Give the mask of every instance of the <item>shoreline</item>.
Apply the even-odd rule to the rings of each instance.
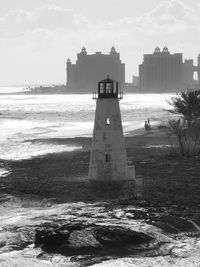
[[[28,93],[22,92],[12,92],[14,93],[10,92],[12,93],[0,93],[0,95],[57,95],[55,94],[60,95],[85,95],[83,94],[87,95],[91,95],[93,93],[91,92],[62,92],[58,93],[60,92],[49,93],[45,92],[41,93],[37,93],[27,92]],[[125,92],[126,96],[128,94],[175,94],[180,92],[155,92],[151,91],[153,92]]]

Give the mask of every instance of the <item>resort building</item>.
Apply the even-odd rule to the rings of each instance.
[[[108,75],[113,79],[118,81],[120,87],[124,87],[125,81],[125,64],[120,61],[120,55],[113,46],[109,54],[102,54],[101,52],[97,52],[94,54],[88,55],[84,46],[81,52],[77,54],[77,59],[74,65],[69,58],[66,63],[67,81],[67,92],[74,93],[89,93],[94,91],[97,83],[101,80]]]
[[[183,68],[182,53],[170,54],[167,47],[163,47],[163,51],[160,51],[159,47],[156,47],[153,54],[145,54],[143,62],[139,67],[139,83],[141,91],[157,92],[178,90],[182,87],[183,73]]]
[[[198,59],[198,65],[194,66],[192,59],[188,59],[183,62],[183,58],[182,53],[171,54],[166,46],[161,52],[160,47],[156,47],[153,54],[145,54],[143,59],[143,63],[139,67],[139,84],[140,92],[156,92],[160,93],[165,92],[178,92],[183,89],[190,88],[196,83],[200,83],[200,56]],[[197,72],[197,81],[194,81],[193,77],[195,72]]]

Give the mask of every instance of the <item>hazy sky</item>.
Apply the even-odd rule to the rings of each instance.
[[[89,54],[99,50],[108,54],[113,44],[120,53],[122,61],[126,64],[126,80],[131,82],[131,76],[138,73],[138,66],[142,61],[144,53],[152,53],[155,47],[159,45],[162,49],[166,44],[172,53],[179,52],[183,52],[185,58],[192,58],[196,61],[198,53],[200,53],[200,0],[194,0],[84,0],[0,0],[0,85],[47,83],[65,83],[65,63],[68,57],[75,63],[77,53],[85,46]]]

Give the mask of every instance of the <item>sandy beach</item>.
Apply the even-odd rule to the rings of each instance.
[[[87,137],[78,137],[74,138],[59,138],[37,139],[31,140],[32,143],[46,144],[49,143],[57,145],[79,146],[81,149],[69,152],[53,153],[35,157],[30,159],[14,161],[2,161],[2,165],[11,173],[7,177],[1,179],[1,183],[5,191],[12,188],[12,184],[15,184],[19,177],[24,183],[28,177],[29,182],[37,177],[38,180],[47,179],[52,182],[55,181],[68,181],[87,180],[89,164],[90,154],[91,138]],[[169,143],[166,137],[166,133],[155,129],[150,132],[146,132],[142,129],[131,132],[125,139],[127,150],[127,157],[133,161],[137,166],[142,161],[149,160],[152,156],[155,157],[155,150],[157,154],[170,153]],[[18,185],[16,189],[20,191],[20,187]],[[24,142],[30,142],[28,140]],[[137,167],[139,171],[139,166]]]
[[[200,168],[200,163],[198,158],[195,162],[193,159],[181,158],[175,153],[178,148],[172,148],[168,139],[166,130],[155,127],[150,131],[145,131],[141,129],[131,133],[125,138],[127,150],[127,158],[134,163],[137,176],[143,177],[144,187],[144,198],[150,201],[156,202],[159,198],[163,201],[186,202],[199,203],[198,188],[198,179]],[[36,139],[32,142],[38,142],[73,145],[82,147],[81,149],[70,152],[66,152],[50,154],[44,156],[40,156],[25,160],[17,161],[6,161],[2,162],[10,173],[7,177],[1,179],[1,187],[4,192],[19,192],[42,195],[56,198],[61,201],[66,201],[65,197],[64,184],[70,181],[76,181],[83,182],[87,180],[89,164],[90,152],[91,138],[81,137],[75,138],[66,138]],[[192,193],[192,201],[190,198],[190,190]]]

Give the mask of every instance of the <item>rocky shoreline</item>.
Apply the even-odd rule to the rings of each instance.
[[[53,199],[46,199],[36,200],[24,198],[14,198],[8,195],[2,195],[1,202],[1,212],[4,205],[6,213],[1,217],[0,224],[0,261],[6,266],[13,266],[9,263],[15,253],[16,266],[28,266],[19,264],[21,258],[25,260],[29,259],[29,265],[34,261],[35,266],[45,266],[47,262],[53,266],[62,266],[63,263],[67,266],[92,266],[96,264],[102,264],[120,260],[143,260],[143,266],[148,266],[149,259],[154,258],[154,266],[160,266],[158,259],[179,261],[187,260],[190,255],[194,256],[196,249],[200,247],[200,232],[197,224],[191,219],[192,211],[185,207],[172,206],[164,207],[154,207],[143,201],[123,200],[104,201],[91,203],[78,202],[61,204],[56,204]],[[199,213],[199,207],[195,211]],[[139,265],[129,265],[132,266],[141,266]],[[126,266],[125,262],[122,266]]]

